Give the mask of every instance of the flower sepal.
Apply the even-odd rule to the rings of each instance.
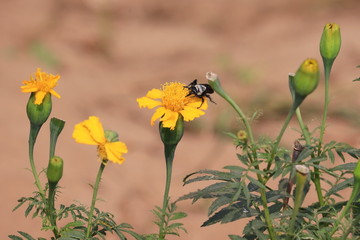
[[[184,132],[184,121],[182,116],[180,114],[178,118],[174,129],[172,131],[171,128],[165,127],[164,127],[162,122],[159,123],[159,130],[161,139],[165,146],[166,145],[174,145],[176,146],[178,144],[182,137]]]
[[[49,93],[46,94],[41,104],[35,104],[35,102],[36,96],[35,98],[36,93],[32,92],[30,96],[27,105],[27,115],[29,119],[31,124],[38,126],[40,126],[47,121],[48,118],[52,110],[52,105],[51,94]]]

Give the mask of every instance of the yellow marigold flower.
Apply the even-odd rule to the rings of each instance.
[[[35,74],[35,79],[31,76],[29,81],[23,81],[24,86],[21,86],[21,91],[24,92],[35,92],[35,104],[40,105],[43,101],[44,98],[47,93],[51,93],[53,95],[58,98],[60,98],[60,95],[55,91],[52,89],[57,85],[57,81],[61,78],[60,77],[59,75],[54,76],[54,75],[43,72],[42,73],[40,68],[37,68],[37,72]]]
[[[76,125],[75,126],[72,136],[76,142],[84,144],[94,145],[98,145],[98,154],[101,160],[109,160],[115,163],[122,164],[124,160],[121,154],[127,153],[127,146],[123,143],[117,140],[108,140],[105,135],[105,132],[99,118],[95,116],[90,116],[89,119],[82,122]]]
[[[137,100],[140,108],[146,108],[150,109],[158,107],[152,117],[150,122],[153,126],[155,121],[159,118],[162,123],[163,127],[168,128],[174,130],[177,121],[180,113],[185,121],[190,121],[205,114],[202,110],[206,110],[208,106],[206,97],[202,101],[202,98],[192,96],[188,96],[189,91],[184,84],[175,82],[171,82],[163,85],[161,89],[153,89],[148,92],[145,97],[139,98]]]

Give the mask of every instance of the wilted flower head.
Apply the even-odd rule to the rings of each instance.
[[[117,134],[109,134],[104,131],[103,127],[98,117],[92,115],[89,119],[82,122],[76,125],[75,126],[72,137],[74,138],[76,142],[84,144],[94,145],[98,145],[98,154],[101,160],[109,160],[115,163],[122,164],[124,160],[121,154],[127,153],[127,146],[123,143],[118,141]],[[105,138],[109,137],[110,139]]]

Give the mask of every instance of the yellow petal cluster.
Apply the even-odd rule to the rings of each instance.
[[[127,146],[123,143],[118,141],[112,142],[108,141],[105,136],[104,130],[99,118],[95,116],[90,116],[89,119],[82,122],[76,125],[75,126],[72,136],[76,142],[84,144],[94,145],[98,146],[98,154],[101,160],[109,160],[115,163],[122,164],[124,160],[121,154],[127,153]]]
[[[206,110],[208,106],[206,97],[203,99],[192,95],[188,96],[189,95],[189,91],[184,84],[176,82],[171,82],[163,85],[161,89],[153,89],[148,92],[145,97],[139,98],[137,100],[140,108],[145,108],[152,109],[158,107],[152,117],[150,121],[151,125],[154,125],[154,123],[158,118],[162,123],[164,128],[169,128],[173,131],[180,114],[185,121],[191,121],[198,117],[205,114],[203,110]]]
[[[44,98],[47,93],[49,93],[53,95],[58,98],[60,98],[60,96],[53,88],[57,85],[57,81],[61,78],[60,77],[59,75],[54,76],[54,75],[43,72],[42,73],[40,68],[38,68],[35,74],[35,77],[31,76],[29,81],[26,80],[22,82],[25,86],[21,86],[21,91],[27,93],[31,92],[35,92],[35,104],[40,105],[43,101]]]

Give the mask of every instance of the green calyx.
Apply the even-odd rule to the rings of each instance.
[[[52,110],[52,105],[51,94],[49,93],[46,94],[41,104],[35,104],[35,93],[31,93],[30,97],[27,104],[27,114],[31,124],[35,125],[40,126],[44,123],[45,123],[49,116]]]
[[[294,89],[296,94],[301,95],[299,96],[305,97],[311,93],[315,90],[318,84],[320,76],[319,68],[318,63],[315,59],[306,59],[301,65],[295,74],[293,84]]]
[[[47,172],[47,176],[49,183],[53,183],[56,184],[62,178],[63,172],[63,159],[57,156],[55,156],[51,158],[49,162]]]
[[[176,123],[176,125],[174,129],[172,130],[169,128],[163,127],[162,122],[159,123],[159,130],[161,139],[165,146],[166,145],[177,145],[181,139],[183,135],[184,131],[184,123],[183,118],[180,114],[179,117]]]
[[[110,142],[114,142],[119,141],[118,135],[119,134],[114,131],[110,130],[106,130],[104,131],[106,140]]]
[[[321,37],[320,44],[320,51],[322,58],[328,60],[333,61],[337,56],[340,50],[341,46],[341,36],[340,29],[339,25],[338,25],[334,23],[329,23],[324,26],[324,29]]]

